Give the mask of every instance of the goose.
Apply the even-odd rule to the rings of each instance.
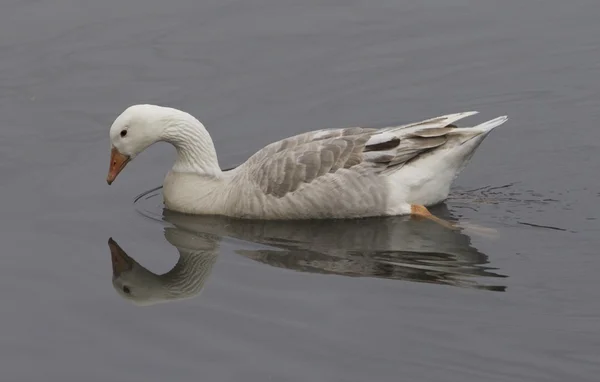
[[[173,211],[195,215],[218,215],[246,219],[283,220],[312,219],[337,219],[405,215],[431,219],[452,228],[452,224],[434,216],[427,208],[447,200],[453,181],[464,168],[486,136],[496,127],[506,122],[508,116],[501,116],[471,127],[456,127],[455,122],[478,113],[473,111],[444,115],[408,124],[381,128],[363,127],[327,128],[302,133],[269,144],[252,155],[241,165],[227,171],[221,170],[213,142],[205,126],[191,114],[171,107],[147,104],[128,106],[114,121],[109,132],[111,151],[107,183],[111,185],[129,162],[155,142],[168,142],[175,147],[177,155],[174,165],[164,178],[163,191],[164,206]]]

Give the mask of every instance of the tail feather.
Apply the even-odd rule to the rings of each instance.
[[[476,111],[467,111],[469,112],[454,113],[440,116],[413,123],[397,126],[393,126],[382,129],[386,131],[393,132],[409,128],[421,128],[425,129],[430,128],[441,128],[446,127],[457,121],[479,113]]]
[[[501,116],[494,119],[485,122],[480,124],[473,127],[473,129],[481,130],[483,132],[491,131],[493,129],[503,124],[508,120],[508,116]]]
[[[501,116],[496,118],[471,127],[454,128],[449,131],[448,135],[452,135],[456,137],[462,136],[466,138],[472,137],[479,136],[483,134],[485,135],[495,128],[503,124],[508,120],[508,116]]]

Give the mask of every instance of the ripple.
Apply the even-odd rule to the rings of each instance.
[[[462,207],[466,205],[481,204],[511,204],[532,205],[530,204],[544,205],[561,202],[560,200],[548,197],[532,190],[523,191],[514,188],[519,183],[511,183],[498,186],[488,185],[474,189],[464,190],[458,189],[453,191],[447,201],[458,207]]]
[[[571,204],[563,199],[563,195],[558,195],[560,199],[546,195],[533,190],[523,190],[518,188],[518,183],[511,183],[503,185],[489,185],[469,190],[457,189],[452,192],[447,201],[454,211],[465,209],[479,212],[493,218],[497,223],[512,227],[516,224],[533,228],[559,231],[574,232],[564,228],[537,222],[524,221],[525,217],[538,220],[540,213],[557,209],[567,211],[571,209]],[[533,214],[527,210],[535,210]],[[519,216],[516,220],[515,215]]]
[[[134,209],[143,216],[152,220],[163,222],[163,216],[162,212],[164,207],[164,204],[162,200],[162,186],[159,186],[144,192],[138,195],[134,199]]]

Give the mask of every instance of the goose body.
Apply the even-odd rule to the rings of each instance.
[[[128,162],[153,143],[163,141],[173,144],[178,152],[176,162],[164,179],[163,190],[165,206],[171,210],[189,214],[220,215],[241,218],[266,219],[303,219],[348,218],[412,214],[428,215],[426,207],[440,203],[447,198],[453,181],[465,166],[477,148],[492,129],[504,123],[508,118],[503,116],[472,127],[458,128],[453,123],[478,112],[467,112],[445,115],[406,125],[381,128],[358,127],[315,130],[274,142],[255,153],[244,163],[232,170],[221,171],[213,143],[205,127],[192,115],[176,109],[152,105],[136,105],[128,108],[113,123],[110,132],[112,147],[111,164],[107,181],[110,185]]]

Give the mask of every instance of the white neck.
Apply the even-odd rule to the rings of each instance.
[[[213,177],[220,177],[222,173],[218,163],[216,151],[212,140],[209,134],[202,124],[195,118],[187,113],[177,110],[175,113],[164,120],[164,130],[161,136],[162,140],[170,143],[174,145],[177,151],[177,159],[173,167],[173,172],[188,173],[193,173]]]

